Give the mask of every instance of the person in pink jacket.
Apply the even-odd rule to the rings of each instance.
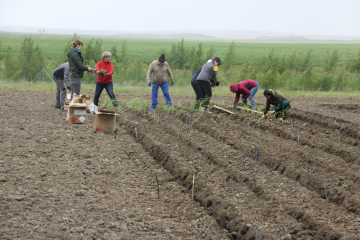
[[[231,84],[230,87],[230,91],[234,93],[236,93],[235,102],[234,100],[233,110],[235,106],[235,104],[239,101],[240,97],[240,93],[241,95],[242,103],[247,105],[247,99],[249,99],[251,103],[251,108],[256,111],[256,106],[255,102],[254,97],[259,88],[259,84],[255,80],[247,79],[249,80],[242,81],[236,84]]]

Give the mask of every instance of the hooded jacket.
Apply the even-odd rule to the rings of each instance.
[[[80,52],[75,51],[74,48],[73,48],[68,51],[67,56],[69,61],[70,71],[70,78],[82,78],[85,70],[86,72],[88,69],[88,67],[84,66],[83,63],[83,59]]]
[[[256,87],[258,83],[256,81],[249,79],[248,80],[242,81],[237,84],[231,84],[230,87],[230,91],[236,93],[236,95],[234,103],[235,104],[237,103],[240,97],[240,93],[244,95],[244,100],[246,100],[250,95],[250,90],[255,87]]]
[[[66,62],[57,67],[53,72],[52,76],[55,78],[63,80],[67,88],[68,87],[70,86],[70,82],[69,77],[70,71],[69,62]]]

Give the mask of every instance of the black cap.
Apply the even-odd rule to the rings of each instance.
[[[223,65],[221,63],[221,59],[219,57],[215,57],[214,60],[218,62],[219,65]]]
[[[158,61],[162,62],[163,64],[165,61],[165,57],[163,53],[159,58]]]

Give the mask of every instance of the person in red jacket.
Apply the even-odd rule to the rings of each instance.
[[[113,88],[112,75],[114,71],[113,66],[114,65],[110,62],[111,58],[111,53],[109,52],[105,52],[102,54],[103,60],[99,62],[98,62],[96,66],[95,73],[98,74],[98,77],[96,85],[94,100],[94,105],[98,106],[99,99],[102,92],[104,88],[105,88],[115,107],[118,108],[118,103],[116,98],[113,92]]]
[[[249,79],[248,80],[242,81],[236,84],[231,84],[230,87],[230,91],[236,93],[235,102],[234,100],[233,110],[235,106],[235,104],[239,101],[240,97],[240,93],[241,94],[242,104],[247,104],[248,97],[251,103],[251,108],[256,111],[256,106],[255,102],[254,97],[259,88],[259,83],[253,80]]]

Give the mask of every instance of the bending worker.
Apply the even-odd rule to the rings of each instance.
[[[65,99],[66,97],[67,91],[66,93],[66,88],[70,91],[71,91],[70,84],[69,76],[70,72],[69,62],[66,62],[57,67],[53,72],[52,76],[54,81],[55,82],[57,87],[56,96],[56,102],[54,106],[56,108],[60,108],[58,109],[64,110]]]
[[[147,78],[148,86],[151,87],[151,82],[152,84],[153,82],[151,98],[152,96],[152,104],[150,108],[150,110],[155,110],[157,106],[158,90],[160,86],[162,90],[164,97],[169,108],[172,108],[171,98],[169,92],[167,77],[167,73],[168,74],[171,80],[173,86],[174,82],[174,78],[168,64],[165,60],[165,57],[163,53],[158,59],[153,61],[150,66],[147,74]],[[152,78],[152,83],[151,80],[151,75],[153,75]]]
[[[219,82],[217,78],[218,66],[222,65],[221,64],[221,59],[217,57],[213,58],[212,58],[210,62],[205,63],[202,67],[197,79],[198,84],[201,96],[200,102],[201,100],[202,104],[203,108],[204,106],[204,112],[208,113],[212,113],[208,110],[208,105],[212,95],[211,83],[211,79],[214,79],[214,83],[219,86]]]
[[[234,108],[236,103],[238,102],[240,98],[240,93],[243,105],[247,104],[248,97],[251,103],[251,108],[252,110],[256,110],[256,106],[255,102],[254,97],[257,92],[259,88],[259,83],[253,80],[249,79],[248,80],[242,81],[236,84],[231,84],[230,87],[230,91],[236,93],[236,95],[233,107]]]
[[[261,117],[264,118],[266,114],[267,115],[275,114],[276,117],[282,118],[287,117],[286,112],[291,109],[291,106],[289,101],[279,94],[274,90],[270,89],[266,89],[264,92],[264,96],[265,96],[267,100],[266,103],[266,107],[264,113],[265,114]],[[270,105],[276,105],[270,108]]]

